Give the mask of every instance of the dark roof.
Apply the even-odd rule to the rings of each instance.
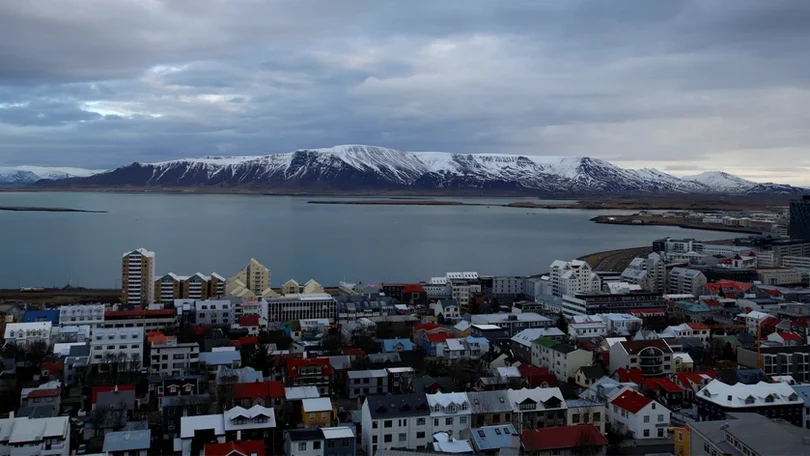
[[[292,429],[287,431],[289,437],[291,441],[300,441],[319,440],[323,439],[323,434],[320,429]]]
[[[599,365],[592,365],[590,366],[584,366],[579,369],[584,374],[585,378],[592,379],[596,379],[600,378],[605,375],[604,369]]]
[[[455,386],[453,379],[448,377],[433,377],[426,375],[422,377],[416,377],[411,380],[412,390],[419,393],[426,393],[428,388],[435,384],[439,385],[443,393],[454,392]]]
[[[672,353],[671,349],[664,340],[658,339],[652,340],[626,341],[619,342],[628,354],[633,355],[638,353],[648,347],[652,347],[660,349],[665,353]]]
[[[402,394],[378,396],[369,396],[366,400],[372,419],[396,418],[398,417],[419,416],[429,414],[429,407],[425,393],[411,393],[409,394]]]
[[[577,350],[577,348],[571,345],[563,343],[562,343],[552,346],[551,348],[552,350],[563,353],[563,354],[567,354]]]

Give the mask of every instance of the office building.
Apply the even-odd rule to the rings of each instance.
[[[481,314],[471,315],[471,325],[492,325],[497,326],[506,330],[507,336],[509,338],[526,329],[533,328],[547,328],[552,326],[552,320],[536,313],[528,312],[524,312],[516,314],[510,313]]]
[[[791,201],[790,205],[788,231],[789,236],[794,239],[810,240],[810,195],[803,195],[801,199]]]
[[[762,362],[762,370],[767,376],[790,375],[798,382],[805,383],[810,382],[810,346],[806,345],[790,346],[767,346],[763,343],[759,350]],[[738,347],[737,352],[737,362],[742,366],[753,368],[758,368],[756,348],[748,348]]]
[[[303,294],[267,299],[269,322],[284,322],[293,320],[312,319],[328,319],[335,323],[337,316],[337,302],[331,295],[324,293],[313,293],[311,294]]]
[[[145,307],[155,302],[155,290],[153,284],[155,273],[155,253],[141,248],[123,254],[122,263],[122,279],[121,283],[122,293],[122,302],[125,304]]]
[[[613,294],[603,293],[594,294],[564,295],[561,301],[562,311],[566,316],[603,314],[608,313],[629,313],[636,309],[660,309],[665,310],[667,306],[667,301],[661,293],[656,293],[631,291],[626,293]]]
[[[698,295],[699,291],[707,282],[706,276],[699,270],[687,268],[675,267],[670,270],[667,279],[667,287],[666,292],[669,294],[690,294],[694,296]]]
[[[552,292],[554,296],[561,297],[565,295],[589,294],[600,292],[602,288],[602,280],[591,268],[586,262],[580,260],[564,261],[556,260],[550,266],[550,277]]]
[[[176,299],[206,299],[220,297],[225,295],[226,282],[224,278],[218,274],[204,275],[198,272],[190,276],[181,276],[171,272],[161,277],[156,279],[154,283],[155,290],[154,292],[159,302],[166,304],[170,304]]]

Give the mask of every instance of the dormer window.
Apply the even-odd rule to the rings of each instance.
[[[748,404],[753,404],[755,401],[753,397],[751,396],[750,396],[746,398],[745,403]],[[767,402],[767,399],[766,400]]]
[[[774,402],[774,398],[773,395],[770,395],[765,398],[765,402],[770,403]]]
[[[452,405],[449,405],[448,410],[450,412],[456,412],[456,406],[454,404],[450,404]]]
[[[461,409],[463,410],[467,410],[467,404],[466,402],[461,404]]]

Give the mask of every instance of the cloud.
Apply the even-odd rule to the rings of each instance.
[[[810,4],[800,0],[755,1],[679,0],[660,2],[574,0],[565,2],[476,0],[414,1],[405,3],[350,0],[339,2],[227,0],[64,0],[0,3],[0,163],[53,164],[107,168],[125,163],[211,154],[261,154],[346,143],[369,143],[405,149],[594,156],[629,166],[651,166],[681,174],[711,169],[736,170],[755,180],[773,177],[810,184],[806,172],[810,114],[810,49]]]

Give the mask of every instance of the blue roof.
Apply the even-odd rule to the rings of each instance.
[[[810,407],[810,385],[796,385],[792,387],[794,390],[804,402],[806,407]]]
[[[383,339],[383,347],[385,352],[393,352],[398,351],[395,346],[402,344],[402,350],[409,351],[407,350],[412,350],[415,348],[415,344],[409,339]]]
[[[241,355],[239,351],[219,351],[215,352],[206,352],[200,353],[199,361],[211,365],[231,365],[234,361],[241,360]]]
[[[465,339],[468,343],[475,344],[480,344],[478,345],[485,344],[489,344],[489,340],[488,339],[484,337],[479,337],[469,336]]]
[[[701,303],[697,303],[686,301],[678,301],[675,305],[680,308],[692,312],[709,312],[712,310],[705,304]]]
[[[45,309],[43,310],[28,310],[24,311],[22,322],[27,323],[31,323],[41,321],[50,321],[53,325],[58,325],[60,321],[60,313],[58,309]]]
[[[454,299],[443,299],[438,302],[438,303],[442,308],[453,307],[458,307],[458,302]]]
[[[512,424],[504,424],[506,425],[488,426],[471,429],[471,433],[475,443],[475,447],[481,451],[486,451],[495,449],[512,447],[512,437],[518,435],[517,432]]]

